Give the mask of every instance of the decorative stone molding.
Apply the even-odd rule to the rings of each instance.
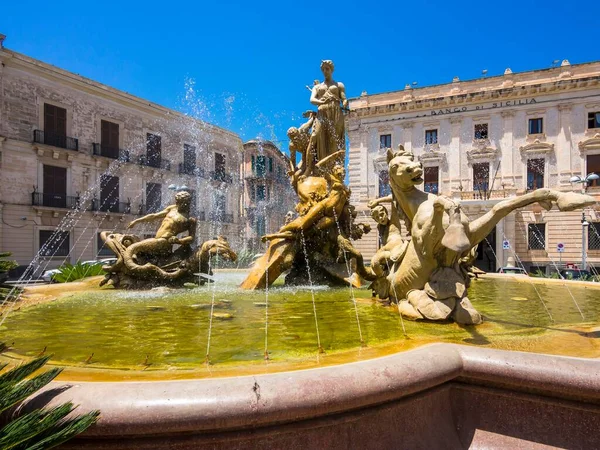
[[[446,153],[439,151],[439,145],[435,144],[426,147],[425,152],[418,156],[418,160],[425,166],[433,166],[440,165],[446,163]],[[437,146],[432,149],[433,145]]]
[[[462,122],[463,118],[461,117],[452,117],[449,119],[451,124],[460,124]]]
[[[558,106],[558,110],[562,112],[562,111],[569,112],[571,111],[573,105],[569,103],[565,103],[563,104],[559,104]]]
[[[596,132],[592,137],[584,140],[580,141],[578,145],[581,155],[584,155],[587,151],[594,150],[600,150],[600,132]]]
[[[515,111],[513,110],[506,110],[501,112],[501,116],[504,118],[511,118],[515,116]]]
[[[523,156],[534,154],[544,154],[553,152],[554,148],[554,144],[546,142],[542,142],[540,139],[536,139],[531,143],[520,147],[520,151]]]
[[[528,134],[526,137],[526,141],[529,143],[533,143],[537,141],[544,141],[546,140],[546,136],[545,133],[540,133],[538,134]]]
[[[489,138],[486,138],[482,139],[473,139],[473,146],[477,148],[485,148],[490,146],[491,144]]]
[[[393,126],[391,125],[385,125],[378,127],[378,132],[381,133],[388,133],[393,131]]]
[[[494,160],[499,158],[501,154],[500,150],[489,146],[484,145],[482,146],[477,146],[467,152],[467,159],[469,163],[481,161],[489,161]]]
[[[403,129],[410,129],[414,126],[414,122],[405,122],[401,124],[401,125]]]

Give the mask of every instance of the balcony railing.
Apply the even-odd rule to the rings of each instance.
[[[218,211],[211,211],[209,214],[209,221],[214,222],[229,223],[233,223],[234,221],[233,214],[231,213],[226,213]]]
[[[460,196],[461,200],[483,200],[504,198],[509,197],[512,191],[506,190],[501,190],[481,191],[461,191]]]
[[[140,155],[138,159],[138,164],[145,166],[150,167],[167,170],[171,170],[171,161],[163,158],[159,158],[152,160],[147,157],[147,155]]]
[[[217,181],[228,183],[230,184],[233,183],[233,176],[229,174],[223,172],[217,171],[210,171],[209,174],[210,179]]]
[[[75,151],[78,151],[78,139],[58,134],[51,132],[40,130],[34,130],[34,134],[33,138],[34,142]]]
[[[117,213],[131,214],[132,210],[132,206],[130,202],[120,202],[116,199],[101,201],[94,197],[91,204],[91,210],[94,211],[110,212]]]
[[[107,157],[107,158],[118,159],[121,161],[126,162],[130,162],[130,154],[128,150],[104,146],[98,143],[93,143],[93,155]]]
[[[178,169],[178,173],[181,174],[194,176],[204,178],[206,177],[204,168],[194,167],[196,166],[190,166],[183,163],[179,163]]]
[[[190,211],[190,217],[193,217],[200,221],[206,221],[206,216],[205,211],[199,211],[192,209]]]
[[[32,192],[32,206],[40,206],[58,208],[72,209],[80,205],[80,197],[76,196],[68,196],[64,194],[45,193],[37,192]]]

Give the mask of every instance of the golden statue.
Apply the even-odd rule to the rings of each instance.
[[[226,259],[235,260],[237,256],[223,236],[203,243],[195,253],[190,246],[195,242],[197,219],[189,217],[191,197],[190,192],[182,191],[176,194],[174,204],[157,213],[149,214],[130,222],[127,227],[129,229],[140,223],[162,220],[158,230],[154,238],[142,239],[135,235],[127,235],[105,231],[100,234],[105,243],[117,256],[117,260],[113,265],[103,267],[107,273],[100,286],[109,283],[116,287],[137,288],[145,288],[164,285],[181,285],[186,282],[199,281],[202,285],[207,279],[195,277],[195,273],[211,276],[210,258],[218,254]],[[188,236],[180,237],[177,235],[187,232]],[[173,251],[173,245],[179,245],[178,249]]]
[[[315,85],[312,89],[310,102],[318,107],[317,115],[314,126],[313,134],[315,135],[316,153],[317,162],[330,155],[346,148],[345,141],[345,127],[343,110],[348,110],[348,102],[345,91],[345,86],[340,82],[334,81],[332,77],[334,69],[334,63],[330,60],[324,60],[321,64],[321,70],[325,78],[323,82]]]

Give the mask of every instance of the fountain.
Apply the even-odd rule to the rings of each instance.
[[[312,86],[311,101],[319,110],[305,113],[306,123],[289,129],[291,161],[289,176],[299,199],[296,211],[277,232],[264,236],[269,248],[249,271],[213,271],[211,260],[217,255],[234,260],[236,255],[224,238],[208,241],[193,250],[196,224],[189,211],[189,192],[178,191],[173,206],[130,222],[129,227],[161,220],[158,232],[151,238],[105,230],[101,237],[119,258],[104,277],[71,284],[30,287],[3,307],[0,330],[13,348],[0,357],[10,362],[37,355],[41,349],[54,354],[53,363],[67,367],[63,376],[30,404],[72,400],[83,411],[100,409],[100,422],[65,448],[410,448],[521,447],[525,445],[597,448],[600,438],[589,430],[600,426],[600,369],[599,358],[600,308],[597,285],[564,281],[487,277],[472,279],[473,250],[499,220],[514,209],[533,203],[568,211],[594,203],[593,197],[544,189],[501,202],[480,218],[468,220],[455,200],[419,191],[423,167],[402,147],[387,154],[392,194],[369,202],[383,244],[367,266],[352,242],[370,231],[370,226],[359,222],[345,182],[345,87],[332,79],[333,62],[322,61],[323,81]],[[402,221],[410,231],[409,238],[400,233]],[[564,298],[578,298],[577,311]]]

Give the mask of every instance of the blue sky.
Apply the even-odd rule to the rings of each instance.
[[[483,69],[488,69],[488,76],[501,74],[507,66],[515,72],[549,67],[555,59],[568,59],[572,64],[600,59],[598,32],[600,28],[600,2],[519,1],[489,2],[453,2],[427,1],[404,3],[395,1],[297,2],[188,2],[110,2],[34,2],[4,0],[1,10],[0,33],[7,34],[6,47],[171,108],[190,113],[236,132],[245,140],[258,136],[287,145],[285,133],[288,127],[302,122],[301,113],[311,108],[307,86],[321,76],[319,66],[321,59],[333,59],[337,68],[333,77],[346,85],[349,96],[357,96],[364,90],[371,93],[402,89],[406,83],[417,82],[419,86],[450,82],[455,75],[464,80],[479,77]]]

